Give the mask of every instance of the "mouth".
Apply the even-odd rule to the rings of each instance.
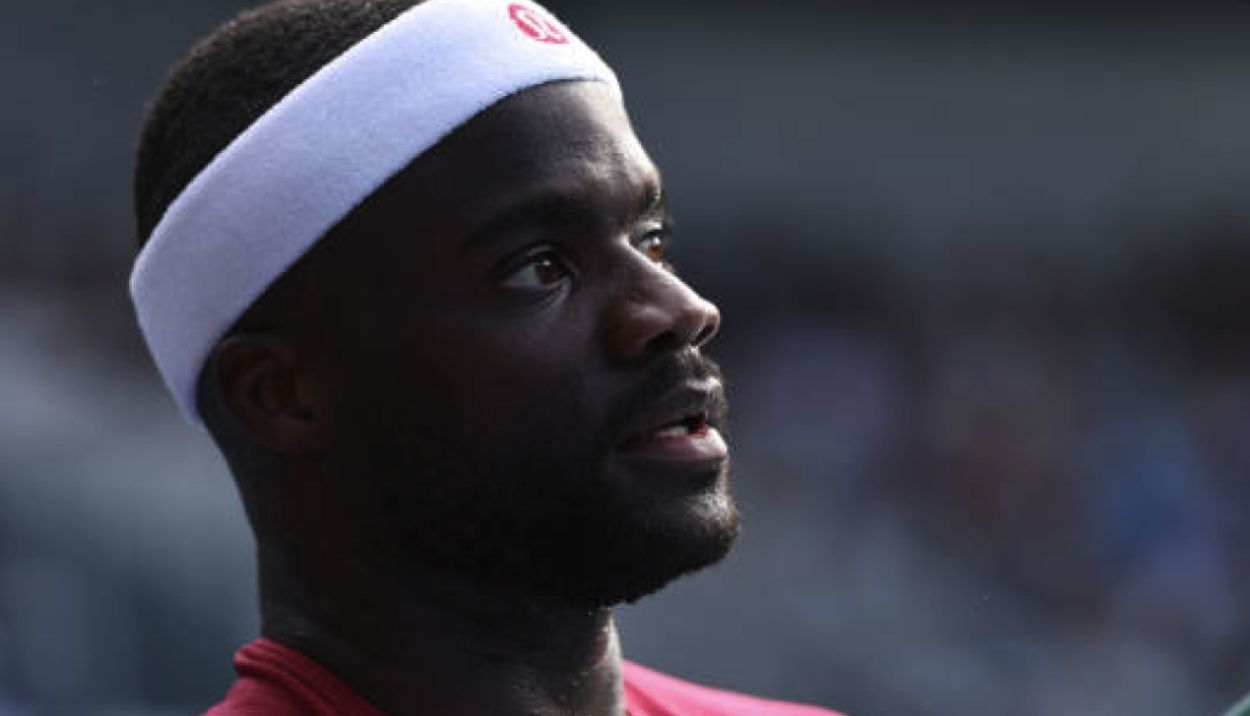
[[[718,416],[723,413],[724,399],[718,382],[712,381],[702,384],[686,385],[670,392],[660,399],[637,424],[643,426],[631,431],[618,447],[618,454],[627,461],[658,466],[702,468],[717,467],[728,459],[728,446],[717,428]]]
[[[705,436],[713,429],[708,421],[708,413],[706,410],[683,416],[672,421],[646,431],[632,435],[623,443],[626,448],[648,442],[663,442]]]

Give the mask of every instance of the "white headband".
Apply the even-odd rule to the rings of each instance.
[[[499,100],[521,90],[552,81],[580,79],[606,82],[620,93],[613,71],[588,47],[548,13],[533,3],[504,0],[429,0],[410,9],[330,62],[270,109],[209,163],[170,205],[137,258],[129,283],[140,326],[161,373],[186,418],[197,425],[196,383],[204,362],[221,336],[266,289],[328,231],[374,191],[447,134]]]

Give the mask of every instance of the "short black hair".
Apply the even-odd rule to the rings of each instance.
[[[139,244],[144,244],[170,204],[210,161],[266,111],[324,65],[421,0],[280,0],[243,12],[198,44],[172,71],[163,88],[148,109],[138,146],[134,179],[134,201]]]

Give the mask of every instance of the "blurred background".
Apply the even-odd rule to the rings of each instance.
[[[834,706],[855,716],[927,714],[1201,716],[1218,712],[1250,686],[1250,14],[1234,3],[1112,4],[823,2],[581,2],[549,3],[618,68],[641,135],[664,170],[679,223],[678,264],[727,316],[714,351],[731,379],[738,487],[748,520],[738,551],[723,564],[622,612],[624,647],[633,658],[706,683]],[[124,289],[134,244],[129,191],[132,151],[144,104],[188,45],[248,3],[222,0],[114,0],[108,3],[6,0],[0,78],[10,89],[0,128],[0,716],[198,714],[229,686],[231,651],[256,634],[251,541],[225,468],[204,436],[181,423],[140,344]]]

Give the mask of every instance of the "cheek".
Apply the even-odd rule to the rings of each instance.
[[[357,327],[358,332],[386,336],[380,340],[359,334],[354,352],[360,355],[342,369],[351,374],[353,414],[373,424],[373,429],[422,429],[439,433],[474,433],[475,443],[486,444],[488,435],[510,445],[517,437],[546,446],[558,441],[595,439],[611,401],[606,368],[595,347],[595,312],[584,292],[542,307],[519,309],[498,306],[480,297],[453,291],[422,302],[439,308],[423,315],[397,315],[403,308],[392,310],[389,319],[379,311],[371,327]]]
[[[516,340],[468,340],[466,336],[445,333],[425,343],[390,351],[363,379],[368,387],[358,405],[392,413],[397,422],[412,426],[437,426],[437,432],[475,433],[477,443],[492,435],[505,444],[522,437],[532,442],[549,443],[562,437],[579,437],[586,428],[598,421],[596,406],[604,402],[589,395],[585,361],[576,360],[562,346],[542,345],[533,335]]]

